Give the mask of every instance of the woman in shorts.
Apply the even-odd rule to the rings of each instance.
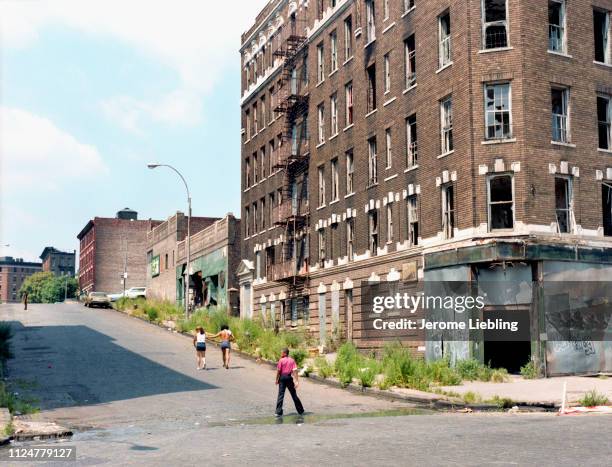
[[[206,360],[205,356],[206,350],[206,334],[203,328],[198,326],[196,329],[196,333],[193,339],[193,343],[196,350],[197,367],[198,371],[206,368]]]
[[[223,361],[223,367],[229,370],[230,356],[231,346],[230,342],[235,339],[231,331],[227,325],[222,325],[220,332],[211,337],[219,337],[221,341],[220,347],[222,351]]]

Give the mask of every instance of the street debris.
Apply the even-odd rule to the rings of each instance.
[[[72,436],[72,431],[53,422],[27,421],[26,420],[14,419],[13,421],[14,433],[13,438],[18,441],[60,438]]]

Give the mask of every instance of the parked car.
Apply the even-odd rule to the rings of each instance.
[[[97,307],[110,308],[111,304],[110,300],[107,294],[103,292],[90,292],[87,296],[85,300],[85,307]]]
[[[119,292],[121,293],[108,294],[108,296],[111,302],[114,302],[118,300],[123,297],[124,297],[124,293],[123,292]]]
[[[146,298],[146,287],[132,287],[125,292],[125,296],[128,298],[132,298],[132,299],[140,297]]]

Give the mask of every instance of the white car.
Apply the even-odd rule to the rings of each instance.
[[[124,294],[123,292],[119,292],[121,293],[108,294],[108,296],[111,302],[114,302],[118,300],[124,296]]]
[[[132,299],[140,297],[146,298],[146,287],[132,287],[125,292],[125,296],[128,298],[132,298]]]

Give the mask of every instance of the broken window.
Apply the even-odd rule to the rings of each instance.
[[[612,236],[612,182],[607,182],[603,182],[602,187],[602,200],[603,222],[604,236]]]
[[[353,124],[353,86],[351,81],[345,87],[345,100],[346,104],[345,119],[345,126],[347,127]]]
[[[376,37],[375,26],[375,9],[374,0],[366,0],[366,39],[368,43],[373,41]]]
[[[454,237],[455,219],[454,212],[455,214],[454,203],[454,188],[452,184],[442,186],[442,223],[444,238],[449,239]]]
[[[339,198],[339,176],[338,159],[331,160],[331,174],[332,178],[331,195],[331,200],[336,202]]]
[[[324,104],[320,104],[318,107],[318,144],[321,144],[325,142],[325,134],[324,111]]]
[[[331,72],[332,72],[338,69],[338,60],[337,39],[337,35],[336,31],[333,31],[330,35],[331,60]]]
[[[405,59],[404,67],[405,69],[405,88],[408,89],[416,84],[416,58],[415,35],[413,34],[404,41]]]
[[[486,49],[504,48],[508,46],[507,29],[507,9],[506,0],[482,0],[483,14],[483,42]]]
[[[394,234],[393,223],[393,214],[392,203],[388,203],[390,204],[387,204],[386,212],[387,218],[387,243],[392,243]]]
[[[513,229],[513,200],[512,177],[509,175],[493,176],[489,180],[489,226],[490,230],[501,229]]]
[[[611,63],[610,42],[610,12],[594,8],[593,13],[594,39],[595,61],[603,63]]]
[[[354,218],[350,218],[346,220],[346,249],[348,260],[351,261],[354,259]]]
[[[373,210],[369,212],[369,249],[372,256],[376,256],[378,249],[378,210]]]
[[[452,108],[452,98],[449,97],[440,102],[441,126],[441,154],[447,154],[453,150],[453,131]]]
[[[565,0],[549,0],[548,5],[549,29],[549,50],[555,52],[566,53],[565,42]]]
[[[415,0],[403,0],[404,10],[404,12],[408,12],[409,11],[413,8],[415,7]]]
[[[367,68],[368,87],[367,94],[367,112],[369,113],[373,111],[377,108],[376,91],[376,69],[375,64],[373,64]]]
[[[326,257],[325,232],[325,231],[326,230],[322,229],[318,231],[318,239],[319,261],[319,267],[324,267]]]
[[[410,168],[416,166],[418,162],[417,141],[417,126],[416,113],[415,115],[409,116],[406,120],[406,131],[407,153],[407,167]]]
[[[612,150],[612,97],[610,96],[599,95],[597,98],[597,108],[598,130],[598,148],[606,150]]]
[[[563,143],[570,143],[569,122],[569,88],[557,88],[553,87],[551,90],[552,118],[552,141]]]
[[[485,85],[486,135],[486,139],[506,139],[512,137],[511,118],[510,83],[500,83],[498,84],[489,84]]]
[[[338,128],[338,113],[337,98],[337,94],[333,94],[330,99],[330,104],[331,116],[330,120],[331,126],[331,135],[337,135],[339,131]]]
[[[377,181],[377,147],[376,138],[371,138],[368,142],[368,186],[376,185]]]
[[[318,180],[319,188],[318,192],[319,196],[318,202],[318,206],[321,207],[325,205],[325,179],[324,166],[320,166],[318,169]]]
[[[441,68],[451,63],[452,59],[451,50],[451,29],[450,14],[448,12],[439,17],[439,67]]]
[[[352,57],[352,43],[353,39],[352,24],[352,18],[349,16],[344,22],[344,57],[345,61]]]
[[[352,194],[354,191],[353,181],[354,167],[353,154],[352,150],[348,150],[346,154],[346,189],[347,195]]]
[[[386,53],[384,57],[384,93],[386,94],[390,92],[391,88],[391,72],[390,53]]]
[[[409,197],[407,203],[408,234],[408,241],[410,246],[414,246],[418,245],[419,227],[418,204],[418,200],[416,195]]]
[[[571,180],[567,177],[559,177],[555,177],[555,203],[557,224],[559,233],[567,233],[571,232],[573,223],[572,206],[572,199]]]
[[[324,48],[323,43],[320,43],[317,47],[317,67],[318,81],[319,83],[323,81],[324,79],[324,72],[325,74],[324,65]]]

